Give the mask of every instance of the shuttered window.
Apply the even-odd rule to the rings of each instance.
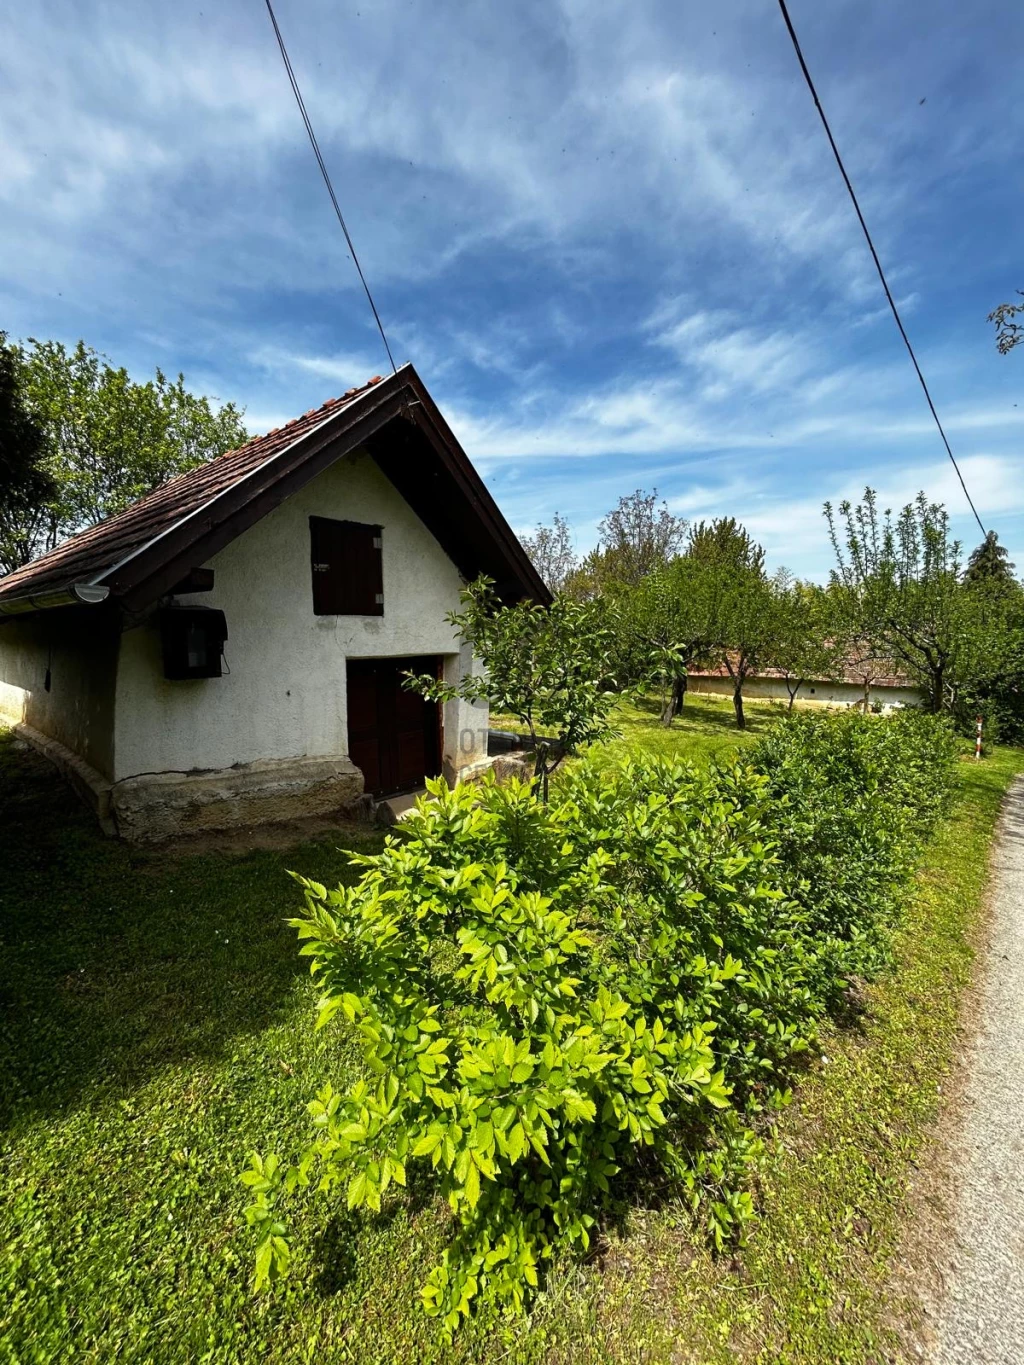
[[[318,615],[346,615],[383,616],[382,527],[373,525],[310,516],[312,585],[314,613]]]

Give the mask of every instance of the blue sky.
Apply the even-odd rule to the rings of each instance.
[[[887,502],[903,502],[921,487],[947,504],[968,547],[978,539],[892,323],[773,0],[718,5],[640,0],[518,0],[514,3],[277,0],[278,18],[396,356],[414,362],[517,530],[564,512],[588,548],[598,520],[623,492],[656,486],[678,513],[740,516],[766,545],[771,564],[822,577],[831,562],[820,506],[874,484]],[[386,360],[299,122],[261,0],[183,0],[163,7],[124,0],[0,5],[0,326],[11,335],[85,339],[137,373],[183,370],[191,387],[246,405],[249,429],[261,432],[386,368]],[[1024,566],[1024,352],[998,357],[986,313],[1024,285],[1021,245],[1023,108],[1014,79],[1024,35],[1024,8],[1010,0],[898,5],[871,0],[792,0],[793,20],[978,509]]]

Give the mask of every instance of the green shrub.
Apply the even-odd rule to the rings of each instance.
[[[322,992],[318,1027],[340,1015],[361,1040],[366,1076],[345,1095],[326,1086],[310,1106],[316,1138],[295,1165],[256,1156],[244,1177],[256,1196],[246,1215],[257,1231],[257,1280],[262,1283],[286,1271],[290,1255],[280,1197],[308,1185],[374,1211],[419,1166],[449,1203],[455,1221],[451,1244],[423,1287],[424,1306],[450,1329],[479,1306],[519,1309],[558,1251],[588,1249],[594,1227],[651,1179],[685,1197],[719,1248],[738,1239],[754,1212],[746,1175],[759,1150],[758,1116],[786,1102],[795,1057],[806,1051],[851,962],[865,969],[879,961],[899,884],[950,786],[950,740],[930,718],[797,717],[781,722],[755,751],[756,763],[702,769],[650,759],[599,772],[585,764],[567,777],[549,808],[524,785],[447,788],[437,783],[380,854],[355,859],[364,870],[359,885],[331,890],[303,879],[307,912],[294,922]]]
[[[952,798],[958,750],[949,722],[909,708],[884,718],[866,717],[856,711],[828,714],[793,713],[765,734],[749,753],[749,761],[767,776],[773,808],[773,831],[788,894],[806,909],[809,929],[822,952],[833,955],[837,984],[846,972],[872,976],[887,959],[890,935],[900,904],[899,888],[911,871],[922,843]]]

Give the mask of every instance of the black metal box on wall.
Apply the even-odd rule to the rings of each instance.
[[[184,680],[222,677],[223,647],[228,635],[224,611],[204,606],[168,606],[160,609],[160,623],[164,676],[170,680]]]

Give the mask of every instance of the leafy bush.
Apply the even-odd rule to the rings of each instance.
[[[554,804],[545,807],[524,785],[432,789],[380,854],[355,859],[365,869],[359,885],[331,890],[302,878],[307,912],[294,922],[322,990],[318,1026],[342,1016],[361,1039],[366,1075],[344,1095],[327,1084],[310,1107],[317,1138],[295,1165],[257,1156],[243,1177],[256,1195],[246,1215],[258,1232],[257,1282],[283,1274],[291,1257],[279,1197],[304,1186],[344,1193],[349,1207],[374,1209],[419,1166],[434,1179],[454,1214],[453,1241],[423,1287],[424,1307],[450,1330],[479,1305],[519,1309],[556,1252],[587,1249],[596,1224],[653,1177],[687,1199],[719,1248],[742,1233],[754,1210],[746,1179],[761,1146],[751,1123],[786,1100],[795,1057],[813,1044],[816,1026],[851,963],[876,964],[900,880],[950,786],[949,736],[929,718],[796,717],[780,723],[757,749],[757,764],[701,769],[649,759],[600,772],[583,765],[566,778]]]
[[[953,790],[957,748],[949,722],[910,708],[876,720],[851,710],[836,714],[794,714],[766,733],[749,753],[751,763],[766,774],[774,807],[773,832],[789,895],[806,909],[809,930],[822,952],[833,954],[837,983],[847,973],[872,976],[887,959],[890,933],[899,909],[899,888],[913,867],[920,845],[948,804]]]

